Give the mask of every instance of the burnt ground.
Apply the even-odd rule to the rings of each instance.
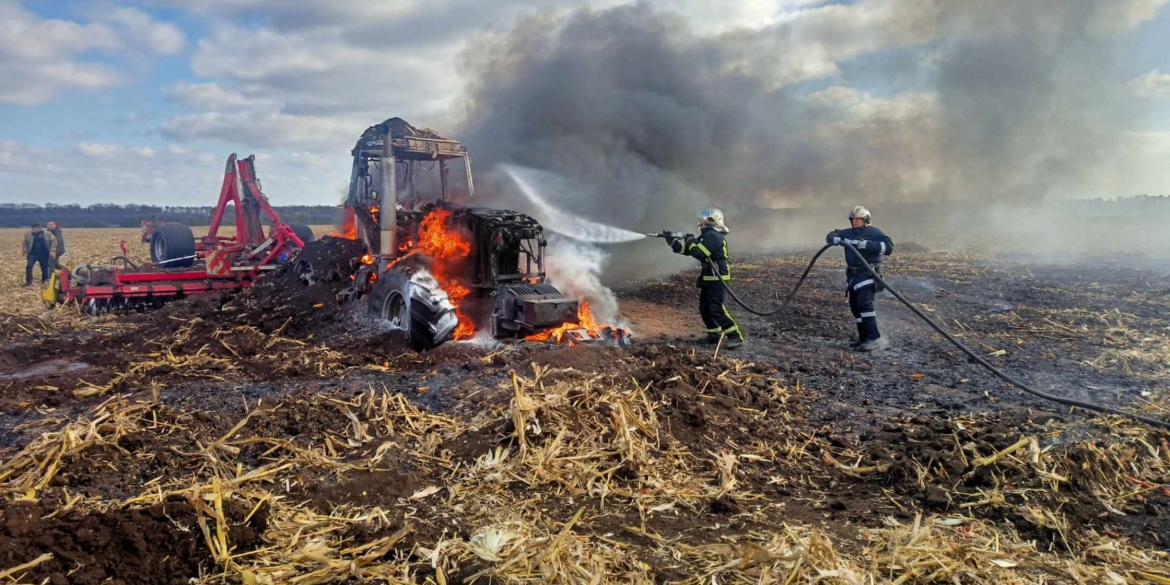
[[[125,502],[171,481],[216,475],[193,449],[231,433],[239,470],[264,468],[277,444],[313,450],[345,463],[371,457],[378,444],[355,438],[353,411],[372,391],[401,395],[422,411],[466,422],[468,429],[443,435],[385,430],[375,435],[414,445],[347,472],[308,466],[283,479],[282,495],[324,515],[340,506],[383,508],[388,521],[376,527],[353,526],[345,538],[354,546],[411,526],[415,543],[470,536],[464,511],[408,498],[496,448],[515,449],[517,432],[507,413],[513,398],[511,374],[531,375],[533,363],[553,368],[546,382],[637,384],[657,406],[665,454],[680,449],[701,458],[729,450],[742,456],[737,489],[718,497],[704,496],[686,513],[647,514],[638,507],[584,498],[565,485],[545,495],[538,514],[565,524],[585,510],[580,532],[623,542],[663,582],[687,577],[687,566],[658,550],[659,539],[697,544],[734,540],[786,521],[823,528],[846,551],[860,549],[867,531],[890,517],[909,523],[917,513],[965,515],[1010,527],[1042,549],[1070,553],[1086,540],[1107,535],[1159,551],[1170,547],[1170,492],[1164,471],[1142,476],[1143,458],[1135,443],[1165,453],[1167,434],[1047,403],[1002,384],[948,345],[887,294],[878,299],[880,325],[894,347],[878,354],[856,354],[846,347],[854,329],[841,288],[841,259],[823,259],[788,312],[768,319],[735,312],[749,332],[749,346],[714,357],[712,348],[697,345],[697,294],[690,274],[621,286],[621,314],[639,335],[631,348],[452,343],[420,356],[366,317],[360,306],[338,304],[335,297],[355,267],[346,241],[327,239],[313,249],[317,271],[333,276],[309,287],[287,269],[239,295],[192,298],[149,314],[106,318],[97,325],[49,332],[27,323],[20,334],[6,328],[0,360],[0,459],[6,461],[47,433],[113,405],[148,404],[150,416],[92,447],[69,452],[45,486],[5,496],[0,522],[0,570],[51,552],[54,558],[28,571],[33,581],[159,583],[215,573],[218,569],[190,501],[173,496],[151,504]],[[1090,399],[1166,417],[1160,406],[1169,368],[1170,280],[1164,272],[1117,261],[1061,266],[922,252],[896,255],[886,266],[889,281],[993,363],[1044,391]],[[735,290],[750,304],[771,308],[787,293],[806,263],[806,254],[746,256],[737,263]],[[260,548],[269,520],[251,504],[230,503],[223,514],[237,552]],[[1040,472],[1024,458],[979,463],[1031,435],[1053,464]],[[634,494],[648,494],[652,469],[627,462],[611,481]],[[589,409],[565,422],[567,432],[585,433]],[[1103,487],[1133,488],[1133,496],[1102,501]],[[517,498],[534,487],[512,484],[504,489]],[[456,467],[436,469],[430,459],[439,456]],[[1049,489],[1053,475],[1064,478],[1057,493]]]
[[[950,254],[911,253],[894,257],[885,264],[888,282],[996,366],[1043,392],[1118,406],[1140,407],[1144,397],[1164,389],[1170,368],[1167,340],[1170,322],[1170,274],[1164,270],[1131,268],[1121,261],[1073,265],[1010,263]],[[749,331],[750,345],[735,355],[773,364],[781,371],[834,398],[853,415],[885,415],[917,411],[955,414],[1007,410],[1055,415],[1067,410],[1032,396],[999,381],[935,333],[887,292],[879,295],[877,306],[881,331],[892,343],[891,349],[870,355],[850,351],[848,344],[856,335],[843,290],[842,260],[830,257],[820,260],[789,310],[774,317],[758,317],[730,303],[734,314]],[[643,316],[678,326],[650,328],[650,341],[686,342],[697,338],[701,324],[689,305],[697,304],[697,294],[686,276],[634,284],[621,290],[624,314],[637,323]],[[789,293],[810,255],[743,257],[733,286],[741,298],[756,309],[771,310]]]

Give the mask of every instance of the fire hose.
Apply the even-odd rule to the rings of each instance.
[[[1120,410],[1112,407],[1046,393],[1035,389],[1007,374],[967,347],[888,284],[871,264],[867,262],[857,249],[851,244],[842,241],[843,246],[850,252],[856,255],[872,278],[939,334],[974,361],[1005,382],[1041,399],[1103,413],[1127,417],[1163,429],[1170,429],[1170,422]],[[786,309],[804,283],[810,271],[822,254],[832,247],[831,243],[823,247],[814,255],[792,291],[780,307],[772,311],[760,311],[751,307],[738,297],[727,281],[720,281],[735,302],[749,312],[761,316],[773,316]],[[707,258],[708,265],[715,271],[715,265]]]

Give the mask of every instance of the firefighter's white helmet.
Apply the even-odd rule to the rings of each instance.
[[[699,216],[698,226],[700,229],[710,227],[722,232],[728,231],[724,223],[724,215],[722,211],[716,208],[707,208],[702,211]]]
[[[865,225],[871,225],[871,214],[869,210],[862,206],[857,206],[853,208],[848,217],[851,221],[854,219],[859,218],[863,220]]]

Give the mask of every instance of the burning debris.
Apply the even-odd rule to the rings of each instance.
[[[567,343],[572,346],[602,342],[623,347],[628,346],[632,334],[628,329],[606,325],[598,325],[591,311],[590,304],[586,301],[580,301],[577,321],[564,323],[560,326],[547,331],[525,337],[526,341],[540,342]]]

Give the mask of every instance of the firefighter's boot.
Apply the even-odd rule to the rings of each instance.
[[[849,344],[851,348],[856,348],[863,344],[866,339],[865,331],[865,327],[863,323],[859,322],[856,324],[857,332],[857,339],[854,340]]]

